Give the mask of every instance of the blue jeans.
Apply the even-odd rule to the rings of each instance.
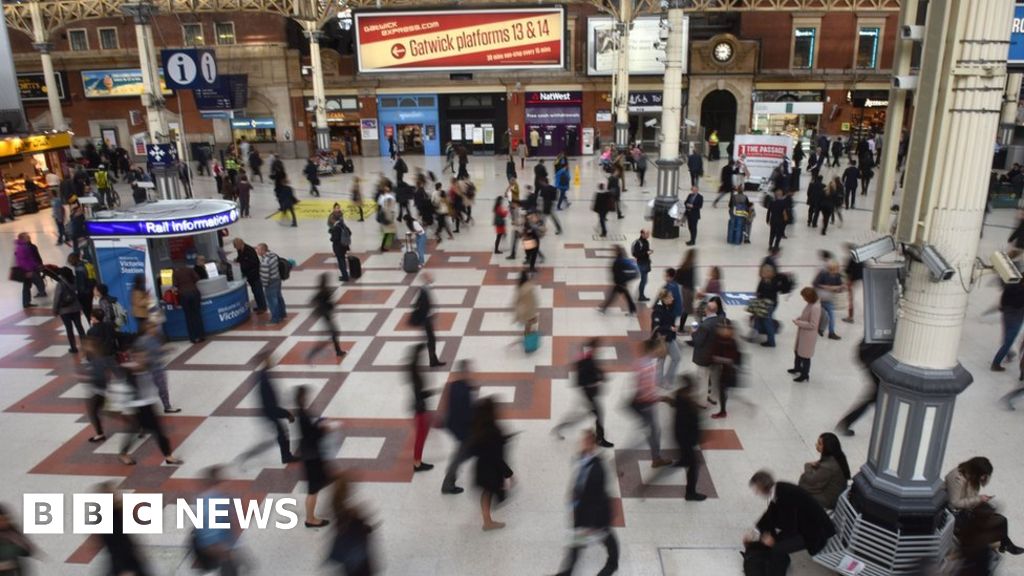
[[[286,309],[282,294],[281,282],[277,281],[265,286],[264,289],[267,302],[271,317],[271,322],[276,323],[282,321],[286,315]]]
[[[775,346],[775,322],[773,316],[774,308],[771,308],[766,316],[757,318],[755,324],[758,331],[766,335],[767,339],[765,343],[769,346]]]
[[[1008,308],[1002,310],[1003,326],[1003,341],[1002,345],[997,352],[993,361],[993,365],[1000,365],[1007,355],[1024,323],[1024,309],[1016,309]]]
[[[829,335],[835,335],[835,319],[834,302],[821,301],[822,312],[827,315],[828,325],[828,331]]]
[[[420,265],[425,265],[425,254],[427,237],[426,234],[420,234],[416,236],[416,249]]]
[[[649,273],[651,268],[649,264],[645,264],[641,265],[638,265],[640,276],[640,280],[638,288],[638,298],[646,298],[645,289],[647,284],[648,278]]]

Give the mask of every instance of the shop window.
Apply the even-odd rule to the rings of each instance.
[[[792,68],[801,69],[812,69],[814,66],[814,60],[816,45],[816,40],[817,28],[811,27],[798,27],[794,29],[794,38],[792,64]]]
[[[435,107],[435,97],[419,97],[417,103],[418,107],[426,107],[431,108]]]
[[[232,45],[236,43],[234,22],[214,22],[215,29],[216,43],[219,45]]]
[[[100,48],[103,50],[115,50],[119,48],[117,29],[112,27],[108,27],[104,28],[98,28],[98,32],[100,44]]]
[[[383,108],[398,108],[399,106],[398,99],[393,97],[382,97],[380,100],[380,106]]]
[[[201,23],[187,23],[182,25],[183,44],[186,46],[201,46],[205,44],[205,41],[203,33],[203,28]]]
[[[71,51],[89,51],[89,45],[87,31],[84,29],[67,30],[67,37],[69,45]]]
[[[877,26],[860,26],[858,34],[856,60],[856,68],[872,70],[877,68],[881,34],[881,28]]]

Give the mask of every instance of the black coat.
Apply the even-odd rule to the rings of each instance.
[[[711,344],[718,326],[722,320],[720,316],[716,315],[704,319],[698,327],[693,336],[693,363],[702,367],[707,367],[711,365]]]
[[[688,466],[692,465],[695,457],[695,451],[699,444],[701,435],[700,424],[700,414],[699,409],[692,401],[685,401],[675,406],[674,426],[673,428],[674,438],[681,453],[681,464]]]
[[[689,171],[698,175],[699,176],[703,176],[703,160],[701,156],[695,152],[688,156],[687,161],[687,166]]]
[[[815,555],[825,547],[829,538],[835,534],[835,529],[825,510],[802,488],[786,482],[777,482],[775,486],[775,495],[768,508],[757,523],[757,528],[763,533],[772,534],[776,540],[783,540],[797,536],[802,537],[810,554]]]
[[[288,418],[290,414],[280,406],[276,392],[269,377],[267,369],[262,369],[258,373],[257,385],[263,413],[264,417],[271,420],[284,419]]]
[[[259,257],[255,250],[252,246],[245,244],[238,255],[238,261],[241,273],[248,280],[259,281],[260,267],[260,262]]]
[[[473,393],[469,383],[465,380],[454,380],[448,387],[448,401],[445,426],[455,437],[461,441],[466,439],[469,435],[472,416]]]
[[[684,201],[684,206],[691,203],[692,207],[685,209],[685,216],[688,221],[696,221],[700,220],[702,207],[703,207],[703,196],[697,192],[696,194],[691,192]]]
[[[410,318],[410,323],[414,326],[425,326],[430,317],[433,306],[429,288],[425,286],[421,287],[412,311]]]
[[[606,489],[606,474],[603,461],[596,455],[573,478],[573,519],[574,527],[581,528],[608,529],[611,524],[611,511],[610,502]],[[586,475],[584,480],[580,481],[580,474]]]
[[[599,366],[593,356],[588,354],[580,359],[576,364],[577,378],[577,385],[584,388],[597,387],[600,382],[604,380],[604,374]]]

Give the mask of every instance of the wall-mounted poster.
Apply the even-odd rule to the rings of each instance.
[[[140,96],[144,93],[143,75],[141,69],[114,69],[110,70],[81,70],[85,98],[98,98]],[[173,92],[167,88],[163,78],[163,71],[160,69],[161,87],[163,95],[169,95]]]
[[[659,47],[664,44],[660,39],[660,18],[656,16],[643,16],[635,19],[629,34],[629,69],[631,75],[664,75],[665,50]],[[618,38],[614,29],[615,21],[609,17],[590,17],[587,22],[587,75],[611,75],[615,72],[618,55]],[[682,35],[681,49],[682,67],[683,74],[687,72],[688,36],[688,19],[684,18],[683,30],[674,32]]]
[[[44,101],[48,99],[44,73],[22,73],[17,75],[18,83],[22,101]],[[65,100],[67,91],[63,74],[60,72],[55,72],[59,100]]]
[[[378,140],[378,122],[376,118],[365,118],[360,120],[361,136],[363,140]]]
[[[462,124],[451,124],[451,135],[452,141],[462,141]]]

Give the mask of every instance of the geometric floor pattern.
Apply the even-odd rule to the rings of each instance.
[[[473,212],[480,223],[439,244],[429,242],[427,268],[435,277],[437,349],[446,366],[426,371],[431,416],[438,421],[455,361],[472,359],[481,394],[494,398],[507,431],[517,433],[508,448],[516,482],[508,502],[494,514],[509,527],[496,533],[481,534],[477,497],[439,495],[441,476],[454,442],[437,427],[428,436],[424,459],[439,466],[431,473],[412,475],[412,394],[404,369],[408,348],[423,336],[408,320],[421,278],[400,271],[400,253],[378,253],[379,235],[375,222],[351,223],[364,278],[335,290],[335,319],[346,355],[339,360],[329,345],[311,358],[309,353],[328,333],[313,315],[309,301],[321,272],[337,277],[322,221],[302,220],[297,231],[263,219],[273,204],[269,184],[255,186],[253,217],[229,230],[252,244],[263,241],[298,264],[283,289],[289,313],[282,325],[266,326],[261,317],[200,344],[173,343],[168,346],[168,376],[172,403],[183,410],[162,420],[183,466],[166,467],[153,440],[136,439],[131,453],[139,465],[123,467],[116,457],[126,424],[110,417],[106,442],[89,444],[91,429],[83,413],[82,365],[68,353],[62,324],[50,314],[47,299],[26,314],[19,308],[20,287],[7,281],[0,288],[0,437],[0,500],[19,515],[23,492],[84,492],[108,479],[127,490],[164,493],[165,501],[197,494],[204,468],[226,462],[273,433],[258,416],[254,357],[268,350],[277,361],[272,374],[285,407],[295,386],[309,387],[312,412],[337,425],[327,453],[333,468],[350,471],[358,481],[358,496],[381,524],[374,539],[387,575],[537,574],[555,572],[569,537],[567,498],[576,434],[561,442],[549,433],[552,424],[581,404],[570,368],[581,343],[596,335],[604,340],[597,354],[608,376],[604,398],[608,436],[617,446],[604,452],[622,552],[621,574],[739,574],[738,542],[765,505],[746,490],[746,479],[764,466],[795,482],[804,462],[814,459],[813,443],[861,393],[865,381],[851,359],[862,323],[841,326],[842,342],[819,341],[810,383],[794,384],[786,375],[794,333],[784,328],[775,351],[745,346],[749,360],[725,420],[706,420],[699,458],[703,466],[697,489],[711,497],[700,505],[684,501],[685,473],[681,468],[653,471],[643,435],[626,407],[632,387],[632,363],[649,327],[649,308],[629,317],[621,300],[604,317],[595,311],[607,291],[612,245],[629,245],[642,225],[643,204],[653,197],[653,189],[632,187],[626,195],[626,220],[610,222],[610,233],[627,240],[612,242],[595,237],[588,195],[600,176],[591,159],[582,160],[583,183],[572,190],[574,205],[560,214],[566,233],[544,237],[541,248],[548,260],[538,269],[541,347],[525,355],[509,308],[521,264],[491,253],[490,203],[501,188],[503,162],[474,158],[470,168],[481,192]],[[997,339],[999,316],[983,314],[999,293],[987,285],[973,297],[961,355],[977,380],[958,402],[945,468],[982,450],[996,465],[992,486],[1010,518],[1011,533],[1024,524],[1024,494],[1013,485],[1024,469],[1016,453],[1020,418],[995,407],[995,399],[1013,385],[1013,375],[994,377],[984,369]],[[240,542],[255,574],[327,574],[321,563],[331,530],[245,533]],[[753,246],[726,245],[724,208],[713,209],[708,192],[700,245],[699,278],[717,264],[729,289],[752,292],[765,240],[763,226],[755,225]],[[304,493],[300,464],[281,465],[275,447],[241,464],[228,465],[225,491],[239,497],[261,498]],[[850,211],[843,226],[824,238],[797,225],[783,248],[783,266],[808,283],[818,264],[817,250],[868,239],[868,211]],[[93,574],[106,564],[97,539],[69,534],[32,537],[47,556],[32,566],[40,574]],[[185,533],[138,537],[155,574],[191,574]],[[0,269],[10,266],[10,240],[23,229],[35,236],[47,262],[62,262],[66,251],[52,246],[52,221],[43,213],[0,226]],[[655,240],[649,297],[661,286],[661,270],[682,260],[682,241]],[[871,412],[844,445],[853,467],[864,463]],[[989,218],[983,249],[1000,246],[1013,215],[998,211]],[[324,202],[347,198],[351,175],[325,178]],[[659,407],[666,457],[674,457],[670,408]],[[599,547],[585,553],[577,574],[595,573],[604,559]],[[796,299],[784,299],[777,315],[786,328],[801,309]],[[384,159],[363,159],[359,172],[368,178],[390,169]],[[794,559],[800,574],[822,574],[804,558]],[[198,178],[196,192],[212,198],[212,179]],[[460,484],[472,489],[473,463],[461,471]],[[1024,564],[1011,558],[1002,569],[1024,573]],[[727,306],[729,316],[744,322],[743,306]],[[440,173],[436,158],[412,161]],[[691,350],[685,348],[681,370],[692,371]],[[717,184],[709,177],[701,186],[712,191]],[[289,161],[288,170],[298,174],[301,164]]]

